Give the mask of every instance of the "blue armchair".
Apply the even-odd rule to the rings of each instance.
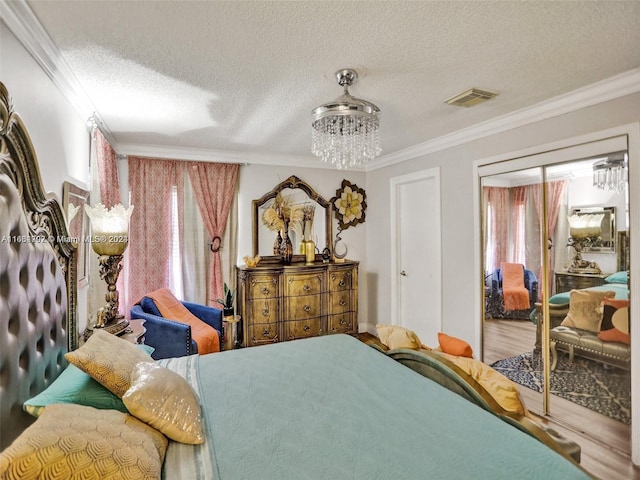
[[[502,272],[500,267],[491,273],[487,278],[487,282],[488,294],[486,300],[486,313],[488,317],[493,318],[529,319],[529,314],[535,307],[535,303],[538,297],[538,282],[534,273],[530,270],[524,269],[524,286],[529,292],[529,308],[524,310],[506,310],[504,307],[504,302],[502,290]]]
[[[179,357],[198,353],[198,347],[191,334],[191,326],[174,320],[163,318],[151,298],[144,297],[139,304],[134,305],[130,312],[132,319],[141,319],[145,321],[144,326],[146,330],[144,343],[155,348],[152,357],[158,359],[173,357]],[[187,302],[182,302],[185,307],[194,315],[217,330],[222,341],[222,311],[213,307]]]

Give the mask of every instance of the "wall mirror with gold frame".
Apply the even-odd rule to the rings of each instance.
[[[280,259],[279,255],[274,255],[273,247],[278,233],[269,229],[262,223],[262,217],[265,210],[272,206],[275,198],[279,193],[291,204],[310,204],[315,206],[312,237],[319,252],[326,248],[332,249],[332,204],[320,195],[307,183],[295,176],[291,176],[258,199],[253,200],[252,216],[253,234],[253,256],[259,255],[265,261],[275,261]],[[298,253],[298,245],[301,239],[299,232],[291,231],[289,233],[293,244],[294,252],[293,261],[304,261],[305,256]]]
[[[585,224],[591,224],[590,219],[595,219],[596,227],[592,233],[593,234],[585,233],[591,241],[585,244],[582,248],[582,252],[603,253],[614,253],[616,250],[616,240],[617,238],[615,216],[615,207],[575,207],[570,209],[569,224],[574,219],[581,221]],[[570,227],[570,235],[573,236],[574,229]],[[578,228],[578,236],[581,230]]]

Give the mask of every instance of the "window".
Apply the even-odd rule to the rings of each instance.
[[[169,287],[177,298],[183,300],[184,298],[184,291],[182,269],[182,262],[180,244],[180,239],[178,211],[178,203],[177,186],[171,186],[171,235],[170,252],[169,275]]]

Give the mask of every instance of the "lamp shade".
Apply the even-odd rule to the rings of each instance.
[[[92,232],[91,239],[93,250],[99,255],[121,255],[126,249],[128,244],[129,224],[130,217],[134,207],[130,205],[127,209],[121,204],[114,205],[111,209],[107,209],[103,204],[100,203],[93,207],[85,205],[85,210],[90,219]]]

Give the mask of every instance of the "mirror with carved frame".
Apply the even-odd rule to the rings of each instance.
[[[596,230],[588,243],[583,246],[581,252],[600,253],[616,253],[616,242],[617,238],[615,216],[615,207],[574,207],[570,209],[570,223],[572,218],[584,219],[588,220],[590,216],[597,220]]]
[[[252,218],[253,230],[253,256],[258,255],[262,258],[261,262],[272,263],[280,261],[280,255],[274,255],[273,248],[274,242],[277,236],[277,232],[271,230],[264,225],[261,219],[264,211],[272,205],[276,196],[280,194],[293,204],[310,204],[315,206],[312,238],[316,244],[317,252],[322,252],[325,247],[332,253],[332,204],[321,196],[307,183],[295,176],[291,176],[279,184],[275,188],[258,199],[253,200]],[[290,231],[290,237],[292,241],[294,250],[293,262],[304,262],[305,255],[297,254],[300,239],[300,232]]]
[[[88,217],[84,209],[84,205],[89,203],[89,198],[90,194],[87,190],[67,181],[63,182],[63,207],[71,242],[78,250],[77,268],[78,286],[81,287],[88,284],[89,270],[89,255],[88,250],[89,242],[84,241],[88,235],[89,223]]]

